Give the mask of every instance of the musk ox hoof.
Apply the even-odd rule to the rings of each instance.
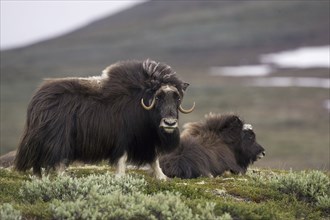
[[[124,177],[126,175],[124,174],[116,174],[115,177],[115,179],[120,179]]]
[[[161,168],[160,167],[159,160],[157,157],[156,159],[153,163],[149,164],[151,165],[151,169],[154,177],[159,180],[164,180],[165,182],[168,178],[163,172]]]
[[[158,180],[165,181],[167,181],[171,179],[164,175],[162,176],[156,176],[154,177]]]
[[[166,181],[170,179],[161,171],[160,172],[157,170],[149,170],[148,174],[149,172],[149,176],[150,175],[154,178],[158,180]]]
[[[214,176],[210,173],[206,176],[209,178],[214,178]]]
[[[119,179],[125,176],[125,173],[116,173],[115,176],[116,179]]]

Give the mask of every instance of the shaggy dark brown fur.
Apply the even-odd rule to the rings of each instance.
[[[180,80],[175,73],[168,65],[149,60],[141,61],[129,61],[119,62],[110,66],[104,70],[102,76],[85,78],[66,78],[46,80],[37,91],[28,106],[26,126],[18,150],[15,164],[16,170],[23,171],[32,168],[36,175],[41,175],[41,167],[48,169],[55,168],[62,164],[67,165],[76,160],[84,162],[96,162],[107,158],[112,164],[116,164],[120,158],[126,158],[122,155],[127,154],[127,162],[139,165],[154,162],[160,153],[171,151],[179,145],[180,137],[178,128],[173,125],[178,120],[178,109],[188,84]],[[141,98],[147,106],[155,99],[154,109],[146,110],[141,106]]]
[[[210,114],[206,116],[205,121],[192,123],[188,123],[184,126],[184,130],[181,135],[181,143],[179,147],[169,154],[163,155],[160,159],[160,164],[163,171],[168,177],[191,178],[196,178],[202,176],[207,176],[211,177],[220,175],[227,171],[237,174],[246,172],[248,166],[259,158],[265,155],[263,147],[256,142],[256,138],[251,125],[243,125],[243,121],[238,116],[230,114],[224,115]]]

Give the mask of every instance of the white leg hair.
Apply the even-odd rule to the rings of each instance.
[[[156,159],[151,165],[151,167],[153,171],[153,175],[154,175],[156,179],[163,180],[167,180],[168,178],[163,172],[160,167],[159,163],[159,159],[157,157]]]
[[[59,164],[55,166],[55,172],[59,175],[64,175],[65,171],[67,167],[65,164],[65,163],[62,162],[60,163]]]
[[[57,172],[64,172],[66,168],[66,167],[64,163],[60,163],[56,168]]]
[[[127,158],[127,153],[125,152],[123,156],[120,158],[119,159],[117,163],[116,173],[116,177],[121,177],[125,175],[126,164]]]
[[[214,177],[211,173],[208,173],[207,177],[211,178],[215,178]]]

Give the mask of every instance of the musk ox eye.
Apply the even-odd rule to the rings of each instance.
[[[177,100],[177,101],[181,101],[181,96],[177,93],[173,93],[173,98]]]

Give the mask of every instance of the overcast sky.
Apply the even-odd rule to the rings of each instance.
[[[0,49],[8,49],[23,46],[49,38],[58,36],[85,25],[92,21],[120,11],[139,3],[146,1],[144,0],[123,0],[89,1],[79,1],[75,0],[71,1],[62,1],[58,0],[48,1],[41,1],[37,0],[33,1],[20,0],[22,1],[6,0],[1,0],[1,27]]]

